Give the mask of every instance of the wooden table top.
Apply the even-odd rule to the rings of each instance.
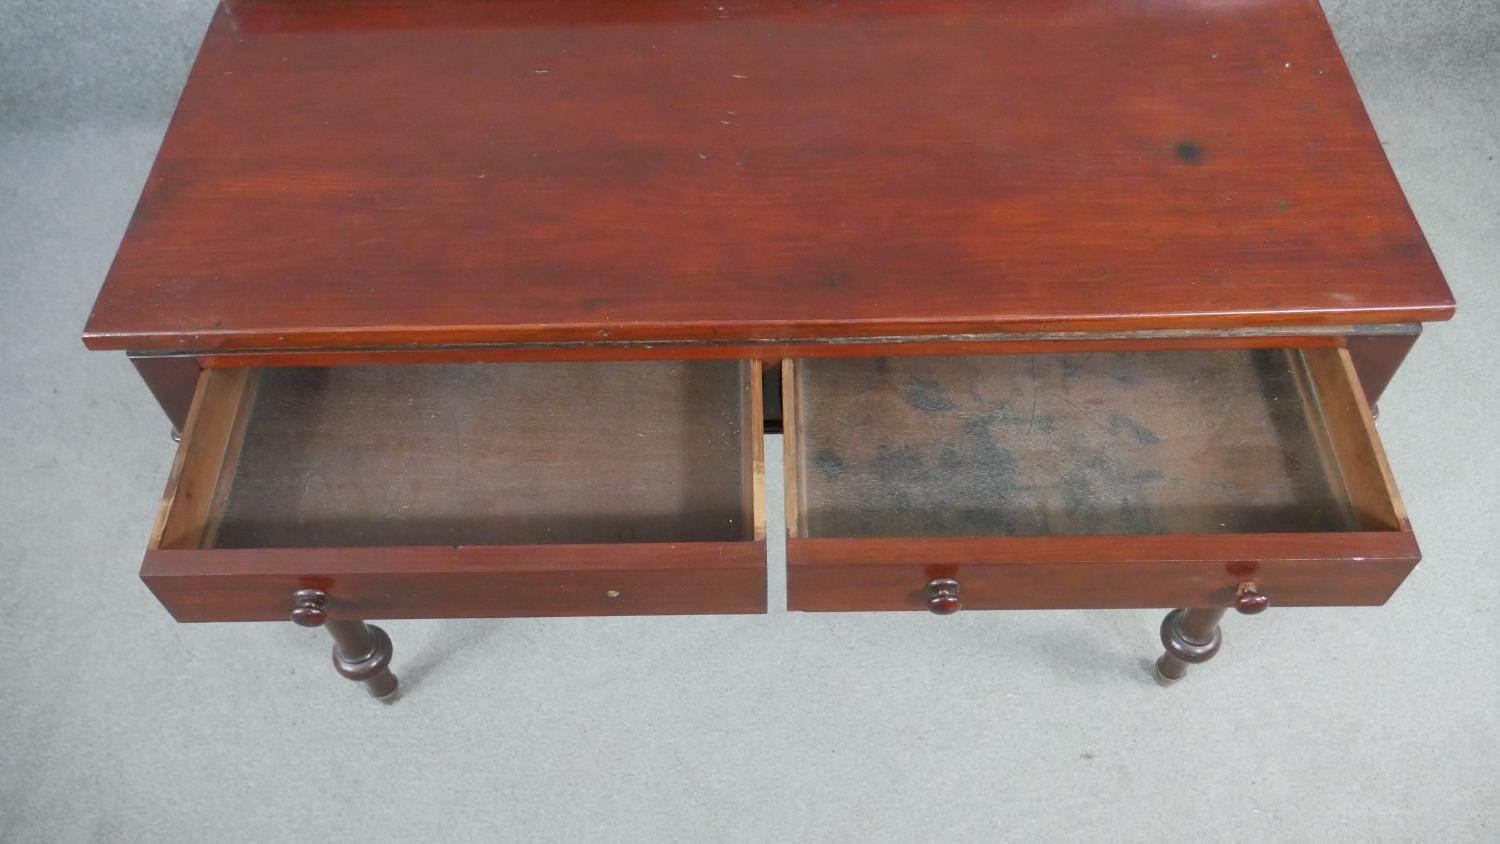
[[[580,340],[710,340],[1317,325],[1436,320],[1452,315],[1452,297],[1391,170],[1316,0],[1208,3],[1191,0],[892,0],[888,2],[484,0],[232,0],[217,13],[84,336],[90,348],[149,350],[301,349]]]

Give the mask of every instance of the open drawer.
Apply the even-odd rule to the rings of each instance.
[[[788,607],[803,610],[885,610],[934,608],[972,608],[1228,607],[1245,583],[1276,605],[1372,605],[1386,601],[1420,557],[1347,351],[1337,348],[1311,348],[805,360],[783,363],[788,526]]]
[[[461,617],[765,612],[766,599],[760,363],[751,361],[650,362],[369,366],[205,370],[200,380],[142,571],[142,579],[180,621],[286,620],[298,589],[315,588],[327,593],[331,618]]]

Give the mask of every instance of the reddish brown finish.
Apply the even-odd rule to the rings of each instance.
[[[250,423],[254,396],[271,396],[267,379],[296,372],[257,373],[246,369],[211,370],[202,375],[141,575],[165,606],[182,621],[286,619],[316,624],[357,618],[588,615],[765,612],[766,594],[759,363],[739,366],[710,365],[732,379],[728,391],[745,395],[708,413],[712,426],[723,425],[730,445],[717,453],[725,459],[743,461],[740,480],[732,482],[745,509],[739,526],[725,534],[705,533],[711,541],[666,540],[637,542],[576,540],[543,545],[563,536],[586,537],[590,518],[607,523],[612,502],[564,496],[554,499],[557,534],[539,530],[476,534],[515,541],[511,546],[459,545],[463,534],[408,532],[430,545],[393,547],[356,542],[361,532],[331,534],[360,547],[297,547],[317,542],[296,530],[278,535],[276,517],[258,524],[256,505],[248,513],[255,547],[230,548],[222,517],[233,508],[236,479],[297,499],[309,492],[296,485],[284,491],[238,464],[254,452],[245,448],[245,437],[266,431]],[[569,400],[598,378],[567,382],[567,366],[528,367],[505,385],[513,398],[541,396],[574,417],[592,412],[590,434],[606,438],[615,422],[609,410],[631,405],[609,404],[609,390],[596,389],[586,395],[607,403],[594,408],[558,402],[558,395],[529,388],[526,378],[551,390],[570,383]],[[407,376],[393,395],[421,396],[425,413],[474,414],[493,422],[505,415],[498,406],[478,409],[437,388],[446,373],[380,371],[381,376]],[[540,431],[567,428],[557,420],[545,416],[525,439],[557,489],[588,483],[562,478],[610,466],[546,447]],[[277,450],[339,454],[350,432],[335,424],[320,444],[297,440],[274,414],[262,421],[272,445],[255,459],[258,464],[283,458]],[[434,493],[442,500],[451,472],[445,467],[411,485],[408,515],[421,521]],[[651,392],[656,373],[616,369],[611,379],[659,398],[654,408],[670,411],[671,392]],[[325,390],[323,404],[291,405],[299,422],[308,411],[328,422],[345,418],[333,393]],[[354,449],[367,461],[404,452],[366,430]],[[640,443],[671,457],[692,438],[675,438],[670,423],[649,426],[663,438]],[[523,512],[522,498],[491,488],[483,493],[511,504],[504,512]],[[399,526],[402,518],[376,507],[371,517],[377,527]],[[685,505],[708,502],[714,491],[692,487]],[[499,386],[483,379],[461,382],[479,391],[477,398]],[[510,464],[510,479],[533,478],[532,467]],[[672,517],[648,504],[636,517]],[[479,469],[484,448],[476,444],[470,469]],[[314,486],[330,477],[325,471],[304,476]],[[728,477],[732,467],[710,465],[708,473]],[[549,479],[540,478],[533,487],[542,499]],[[654,364],[624,365],[627,370],[658,369]],[[494,436],[517,435],[502,424]],[[400,484],[399,471],[391,470],[389,482]],[[390,394],[367,392],[390,404]],[[442,460],[429,459],[423,466],[442,467]],[[737,422],[722,414],[743,413]],[[680,517],[693,518],[687,505]]]
[[[1445,319],[1453,299],[1394,178],[1316,0],[1234,2],[892,0],[884,4],[657,0],[635,2],[238,0],[214,21],[85,336],[91,348],[150,350],[301,349],[508,341],[701,341],[1142,328],[1347,324]]]
[[[1346,339],[1346,344],[1359,376],[1368,403],[1373,406],[1384,392],[1420,335],[1421,325],[1406,326],[1407,333],[1372,336],[1351,336]]]
[[[948,578],[937,578],[928,583],[926,592],[929,596],[928,607],[931,612],[938,615],[951,615],[962,609],[962,601],[959,595],[961,587],[958,581]]]
[[[290,613],[290,620],[295,624],[305,627],[321,627],[327,622],[327,616],[324,608],[327,604],[327,594],[317,589],[300,589],[292,594],[294,606]]]
[[[286,620],[292,607],[291,597],[298,589],[315,588],[329,595],[323,610],[329,619],[572,616],[766,612],[765,542],[518,546],[464,546],[456,548],[368,548],[207,550],[149,549],[140,576],[177,620],[186,622]]]
[[[1259,585],[1252,581],[1246,581],[1236,586],[1236,597],[1234,606],[1239,613],[1247,615],[1259,614],[1270,606],[1270,600],[1269,596],[1260,591]]]
[[[352,681],[364,683],[368,693],[377,700],[392,701],[399,687],[398,679],[389,668],[393,655],[393,644],[383,629],[357,620],[336,620],[328,622],[327,627],[334,641],[332,660],[336,671],[342,676]]]
[[[1421,558],[1410,531],[1327,534],[1177,535],[890,539],[788,539],[788,609],[814,611],[927,610],[927,582],[938,577],[959,580],[965,609],[1234,607],[1238,584],[1251,578],[1281,606],[1382,605]]]
[[[1165,617],[1160,628],[1160,636],[1165,652],[1154,665],[1157,681],[1165,687],[1183,679],[1189,665],[1203,663],[1213,658],[1221,647],[1222,639],[1219,623],[1226,611],[1218,608],[1185,608],[1174,610]]]
[[[298,589],[292,597],[295,606],[290,615],[292,622],[304,627],[326,627],[334,640],[332,659],[336,671],[347,679],[364,683],[370,696],[383,700],[392,700],[400,684],[389,668],[393,653],[393,644],[384,630],[357,620],[329,620],[324,609],[328,602],[328,595],[319,589]]]
[[[179,434],[184,428],[195,392],[202,367],[197,359],[192,357],[149,357],[131,356],[130,360],[173,426],[174,432]]]

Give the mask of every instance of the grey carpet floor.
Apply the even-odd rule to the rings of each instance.
[[[87,354],[76,338],[130,214],[211,5],[207,0],[0,0],[0,546],[0,838],[7,841],[578,840],[638,841],[1201,840],[1500,841],[1500,565],[1496,564],[1500,373],[1500,10],[1495,1],[1333,0],[1326,4],[1383,141],[1461,305],[1457,321],[1431,327],[1382,404],[1381,430],[1427,558],[1386,608],[1289,610],[1227,620],[1221,657],[1170,691],[1149,681],[1160,612],[1038,612],[955,616],[787,614],[780,605],[782,550],[772,543],[772,613],[763,617],[390,622],[406,697],[384,708],[330,672],[324,635],[285,624],[177,626],[135,577],[172,450],[165,421],[121,354]],[[772,535],[781,530],[778,483],[770,482]],[[767,472],[779,478],[776,440]]]

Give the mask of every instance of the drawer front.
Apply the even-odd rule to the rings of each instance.
[[[766,604],[760,368],[757,362],[576,363],[209,370],[202,375],[141,577],[176,618],[185,621],[285,620],[299,588],[327,592],[331,618],[611,615],[764,612]]]
[[[327,593],[329,618],[437,618],[764,613],[766,604],[765,542],[668,545],[509,547],[342,549],[233,549],[204,552],[159,549],[148,552],[141,579],[179,622],[286,620],[294,606],[293,592],[313,587]]]
[[[1150,536],[1123,543],[1116,537],[958,539],[792,540],[788,552],[788,609],[810,611],[931,610],[934,581],[953,580],[963,609],[1155,608],[1233,606],[1239,584],[1251,583],[1276,606],[1379,605],[1386,601],[1418,562],[1419,552],[1409,533],[1378,533],[1340,537],[1281,535],[1200,542],[1179,537]]]
[[[939,589],[956,593],[964,609],[1232,606],[1242,584],[1252,584],[1275,605],[1367,605],[1385,602],[1420,558],[1347,354],[1343,349],[1272,349],[787,363],[783,373],[787,438],[788,608],[820,611],[925,609]]]

